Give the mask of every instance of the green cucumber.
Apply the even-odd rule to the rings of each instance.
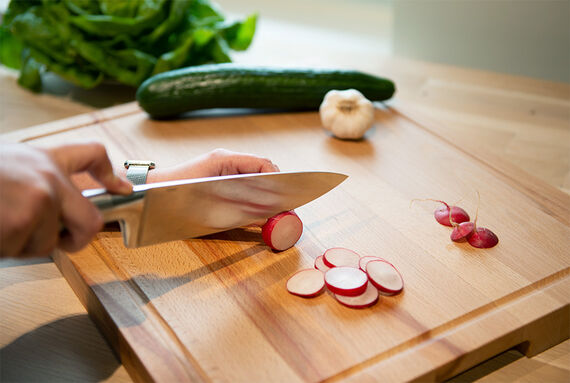
[[[155,118],[173,117],[194,110],[216,108],[317,109],[328,91],[332,90],[357,89],[367,98],[372,101],[382,101],[391,98],[395,91],[394,83],[388,79],[352,70],[273,68],[255,67],[229,63],[187,67],[158,74],[147,79],[137,90],[136,97],[141,107],[150,115]]]

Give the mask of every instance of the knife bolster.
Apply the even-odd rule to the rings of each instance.
[[[143,204],[141,200],[137,200],[132,202],[121,205],[111,209],[101,211],[105,223],[112,222],[119,222],[125,246],[128,248],[136,247],[139,239],[140,227],[140,216],[141,218]]]

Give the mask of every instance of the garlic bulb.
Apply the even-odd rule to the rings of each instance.
[[[319,110],[322,124],[324,128],[332,132],[335,137],[342,139],[358,139],[362,138],[367,130],[372,126],[374,119],[374,108],[372,102],[365,98],[363,94],[357,90],[352,89],[346,90],[331,90],[325,96],[323,101],[320,106]]]

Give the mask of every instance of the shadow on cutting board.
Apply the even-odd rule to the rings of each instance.
[[[60,319],[39,327],[19,337],[0,350],[0,382],[22,382],[101,381],[110,377],[121,364],[108,349],[108,345],[100,334],[87,314],[83,314]],[[96,350],[101,350],[96,358],[92,357]]]
[[[158,298],[181,286],[195,281],[194,292],[211,287],[206,283],[202,284],[199,280],[218,271],[268,250],[267,246],[263,244],[260,229],[252,228],[240,228],[202,237],[195,243],[187,240],[187,246],[198,254],[206,251],[199,246],[211,247],[216,246],[215,242],[220,241],[244,242],[250,245],[234,253],[221,255],[215,259],[202,260],[203,265],[180,275],[165,277],[155,273],[131,274],[124,275],[125,279],[111,281],[90,286],[94,293],[114,310],[121,313],[121,327],[130,327],[139,325],[147,319],[142,307],[150,303],[153,299]],[[258,273],[266,273],[264,280],[277,280],[283,277],[282,273],[269,269],[264,269]],[[115,299],[115,297],[124,297],[129,295],[133,299]],[[128,290],[135,294],[124,294]],[[298,253],[288,255],[299,257]],[[290,272],[293,270],[286,270],[283,272]],[[215,254],[221,254],[215,250]],[[107,231],[111,228],[106,226]]]

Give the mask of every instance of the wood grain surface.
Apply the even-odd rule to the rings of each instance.
[[[388,57],[368,38],[355,39],[297,26],[284,25],[262,19],[255,43],[248,52],[235,58],[238,62],[272,65],[330,66],[361,69],[393,78],[398,86],[397,98],[397,112],[438,136],[465,149],[472,149],[476,159],[481,159],[481,150],[515,171],[524,170],[523,182],[546,183],[560,190],[570,192],[570,86],[532,79]],[[111,354],[67,284],[53,264],[45,261],[26,262],[0,262],[0,307],[1,381],[131,381],[125,370]],[[101,124],[120,115],[137,113],[132,104],[98,112],[98,108],[132,100],[132,89],[108,87],[88,92],[72,87],[46,87],[43,94],[33,94],[18,87],[15,74],[2,67],[0,71],[0,132],[4,133],[2,139],[47,138],[51,132],[61,129]],[[501,381],[566,382],[570,377],[570,344],[568,340],[529,359],[514,348],[453,378],[453,382],[470,381],[493,382]],[[447,273],[450,264],[456,269],[494,261],[489,256],[470,255],[456,258],[441,257]],[[507,340],[499,342],[501,349],[487,348],[477,356],[494,355],[508,344],[518,344],[522,338],[519,325],[515,324]],[[89,306],[102,299],[91,293],[87,284],[78,279],[74,289]],[[250,251],[229,259],[220,258],[211,268],[215,271],[247,259]],[[373,370],[368,368],[391,355],[384,353],[363,363],[362,369],[353,376],[361,377]],[[319,301],[303,302],[319,310],[341,310],[325,297]],[[538,331],[547,339],[557,334],[550,322],[537,320]],[[347,149],[337,150],[337,155],[370,158],[370,145],[361,152]],[[437,241],[450,247],[444,227],[432,227],[433,220],[426,226],[439,235]],[[153,135],[160,142],[175,140],[184,134],[170,134],[168,130]],[[368,239],[367,222],[361,223],[353,216],[350,223]],[[128,347],[122,349],[123,361],[131,367],[138,356],[129,354]],[[226,123],[243,127],[246,122],[238,116],[226,116]],[[281,147],[270,153],[272,158],[279,153],[282,168],[289,158]],[[124,344],[124,339],[111,328],[103,328],[105,334]],[[457,372],[476,362],[467,358],[454,366]],[[528,274],[543,270],[541,261],[529,264]],[[360,236],[353,240],[346,238],[347,229],[338,236],[339,240],[360,244]],[[503,307],[515,307],[516,297],[508,294]],[[441,291],[427,291],[433,300],[442,300]],[[92,113],[54,123],[50,121],[86,112]],[[121,163],[124,159],[120,150],[116,150],[113,158]],[[543,198],[540,191],[532,198],[525,187],[527,197],[535,201]],[[525,306],[523,319],[536,311]],[[415,360],[404,368],[426,361],[427,357]],[[477,337],[466,334],[466,341],[479,342]],[[205,268],[199,268],[198,277],[211,272]],[[471,211],[473,194],[460,200],[469,202]],[[568,253],[567,239],[558,244]],[[45,122],[49,123],[27,130],[20,129]],[[258,240],[249,237],[253,247],[261,245]],[[228,327],[216,340],[222,339],[232,327]],[[546,197],[558,199],[559,195],[547,192]],[[326,245],[335,232],[329,228],[331,234],[322,245]],[[423,205],[426,216],[432,206]],[[520,231],[521,222],[514,222],[514,226]],[[414,210],[403,209],[406,214],[418,212]],[[381,244],[386,236],[374,239]],[[480,213],[487,215],[488,204]],[[482,207],[490,201],[482,198]],[[523,235],[535,235],[523,229]],[[214,147],[216,142],[203,141]],[[245,280],[239,286],[249,286]],[[330,145],[331,151],[340,146]],[[310,262],[303,254],[300,259]],[[146,284],[159,283],[153,279]],[[539,236],[537,242],[546,241]],[[230,233],[233,242],[236,234]]]
[[[511,165],[479,160],[483,152],[472,152],[446,139],[418,114],[412,115],[413,105],[402,102],[376,109],[376,123],[364,141],[350,142],[337,140],[323,132],[317,113],[268,113],[187,118],[175,121],[152,121],[133,104],[30,130],[18,138],[40,146],[89,136],[105,143],[115,164],[125,157],[154,158],[164,167],[218,147],[255,153],[272,158],[283,170],[328,170],[346,173],[351,177],[331,193],[297,210],[306,227],[303,236],[295,248],[275,254],[262,244],[259,231],[242,229],[207,237],[126,251],[117,232],[103,232],[87,249],[75,254],[56,253],[56,262],[135,380],[258,381],[364,381],[439,380],[448,378],[498,353],[517,346],[530,356],[568,338],[569,305],[568,300],[570,254],[567,250],[569,195],[539,181],[513,176]],[[332,246],[345,246],[366,255],[380,255],[397,264],[407,284],[402,295],[382,298],[379,304],[363,311],[342,307],[327,293],[310,301],[289,295],[284,286],[288,277],[300,268],[312,266],[315,257]],[[449,242],[449,230],[435,223],[432,213],[436,205],[430,202],[410,202],[417,198],[436,198],[460,203],[473,215],[477,207],[476,190],[481,194],[478,223],[497,232],[501,242],[493,249],[481,250]]]

